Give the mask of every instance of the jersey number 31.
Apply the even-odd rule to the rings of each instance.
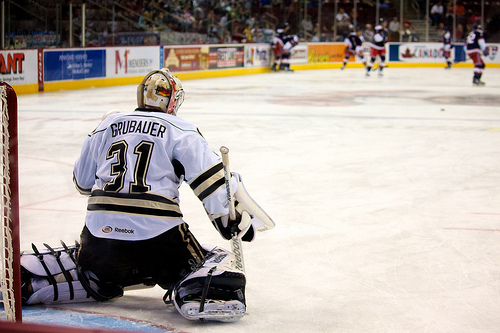
[[[103,190],[109,192],[119,192],[124,186],[124,181],[127,170],[127,158],[128,145],[126,141],[122,140],[114,143],[109,147],[106,157],[107,160],[116,157],[116,162],[111,164],[111,175],[115,177],[104,185]],[[146,184],[146,175],[149,167],[151,155],[153,150],[154,142],[142,141],[135,147],[134,152],[137,156],[134,172],[134,180],[130,184],[129,193],[143,193],[149,191],[151,187]]]

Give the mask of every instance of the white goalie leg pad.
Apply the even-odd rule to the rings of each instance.
[[[77,251],[76,245],[62,247],[54,249],[44,243],[46,249],[39,251],[33,244],[32,246],[34,253],[22,253],[20,260],[21,268],[22,299],[25,304],[35,304],[42,303],[46,304],[76,302],[83,302],[94,301],[82,285],[80,281],[77,273],[75,256]],[[93,289],[97,290],[97,286],[94,282],[90,281],[89,286]]]
[[[202,267],[190,274],[177,285],[174,291],[175,295],[173,301],[176,308],[182,316],[189,320],[219,321],[222,322],[233,322],[238,320],[244,316],[246,312],[245,297],[244,293],[246,281],[244,273],[235,267],[235,256],[230,252],[217,247],[209,251],[208,258]]]
[[[268,230],[274,228],[275,224],[271,218],[256,202],[249,194],[243,184],[241,175],[233,171],[231,175],[237,179],[238,188],[234,195],[235,199],[238,203],[236,210],[241,213],[246,212],[249,214],[250,218],[249,224],[250,222],[257,231],[263,231]],[[240,230],[244,230],[246,226],[240,225]],[[241,221],[247,223],[249,222]]]
[[[69,285],[66,281],[64,282],[57,283],[56,287],[58,293],[58,297],[56,301],[54,301],[54,286],[49,284],[46,278],[39,277],[31,278],[31,285],[33,286],[33,290],[36,290],[25,303],[29,305],[42,303],[43,304],[51,304],[83,302],[90,302],[95,301],[82,286],[80,281],[71,281],[72,289],[71,291]],[[77,275],[75,270],[75,272],[71,274]]]
[[[20,261],[22,267],[23,267],[35,276],[46,276],[50,275],[54,276],[62,273],[63,268],[67,271],[75,269],[76,265],[74,260],[76,252],[76,248],[74,245],[67,248],[68,250],[61,248],[52,249],[59,255],[60,264],[59,264],[56,256],[48,249],[39,251],[35,248],[38,253],[22,253]]]

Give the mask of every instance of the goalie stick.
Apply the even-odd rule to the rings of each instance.
[[[233,193],[232,194],[231,176],[229,164],[229,155],[228,157],[229,149],[226,147],[221,145],[220,150],[221,154],[224,173],[226,190],[229,207],[229,216],[231,220],[237,219],[236,218],[235,203]],[[240,271],[245,272],[241,239],[236,236],[238,235],[233,235],[230,242],[232,251],[234,253],[236,260],[236,268],[242,270]]]

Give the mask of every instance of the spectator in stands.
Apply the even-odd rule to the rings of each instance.
[[[332,36],[333,36],[326,23],[323,23],[322,26],[320,38],[321,43],[322,42],[331,42],[332,40]]]
[[[222,43],[225,44],[229,44],[233,43],[233,39],[230,31],[228,30],[226,30],[223,35]]]
[[[345,11],[343,8],[340,8],[336,16],[337,31],[337,35],[342,36],[342,42],[343,40],[343,36],[346,36],[349,32],[349,26],[351,25],[351,21],[349,16]]]
[[[464,33],[464,28],[463,24],[459,23],[457,25],[455,33],[456,37],[456,41],[460,41],[462,42],[464,41],[465,31]],[[472,29],[467,29],[470,30]]]
[[[350,18],[348,14],[347,14],[343,8],[340,8],[336,16],[336,19],[338,23],[345,22],[350,22]]]
[[[388,0],[380,0],[379,8],[380,12],[380,17],[388,17],[391,5],[391,2]]]
[[[319,30],[319,23],[316,23],[314,27],[313,34],[312,39],[311,37],[311,42],[315,42],[315,43],[320,41]]]
[[[183,8],[182,21],[182,27],[183,31],[190,32],[193,30],[193,27],[195,23],[195,19],[190,10],[189,4],[185,4]]]
[[[408,19],[404,19],[403,23],[404,33],[404,38],[409,42],[416,42],[418,41],[416,37],[414,28],[413,23],[409,20]]]
[[[163,11],[158,11],[156,15],[155,14],[154,22],[156,26],[157,26],[159,31],[163,31],[165,29],[164,22],[164,15]]]
[[[229,11],[228,11],[224,13],[224,15],[220,18],[219,25],[223,35],[225,34],[225,31],[230,30],[231,30],[232,26],[231,21],[231,15]]]
[[[313,33],[313,28],[314,28],[313,24],[311,20],[311,16],[310,15],[306,15],[308,16],[302,20],[301,25],[301,30],[303,31],[306,38],[311,37]]]
[[[260,29],[258,25],[255,24],[251,30],[253,38],[255,43],[261,43],[265,41],[265,37],[262,31],[262,29]]]
[[[458,23],[467,24],[465,15],[466,13],[465,7],[461,3],[457,1],[455,8],[456,19]]]
[[[362,35],[365,41],[367,42],[371,42],[373,39],[374,33],[373,28],[371,24],[367,24],[366,23],[365,28],[362,33]]]
[[[206,33],[208,37],[210,37],[216,33],[217,31],[216,23],[217,21],[214,10],[210,10],[202,21],[201,24],[200,32],[202,33]]]
[[[146,30],[147,26],[146,16],[145,14],[146,12],[147,11],[143,10],[141,15],[138,20],[138,23],[137,23],[140,29]]]
[[[400,23],[397,16],[394,16],[388,26],[389,34],[389,41],[391,42],[395,42],[399,41],[399,37]]]
[[[450,2],[446,5],[445,20],[445,22],[444,22],[446,26],[451,27],[453,26],[453,4],[454,3]]]
[[[473,23],[480,24],[481,22],[481,15],[476,11],[474,11],[470,17],[470,23],[475,24]]]
[[[439,23],[441,23],[443,19],[444,15],[444,8],[441,1],[438,1],[437,3],[433,5],[430,12],[432,20],[432,26],[438,26],[439,28]]]
[[[253,39],[252,28],[250,24],[248,23],[247,23],[244,30],[243,31],[243,38],[242,42],[249,43],[253,43]]]

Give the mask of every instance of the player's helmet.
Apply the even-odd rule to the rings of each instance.
[[[158,108],[167,113],[176,115],[178,109],[184,100],[184,92],[180,80],[173,75],[166,67],[161,69],[152,71],[146,75],[137,89],[137,103],[139,108],[151,107]]]
[[[480,30],[482,28],[481,25],[477,24],[479,23],[474,23],[472,27],[474,31],[475,30]]]
[[[287,31],[290,27],[289,23],[288,22],[284,22],[277,30],[276,32],[279,34],[283,34],[287,32]]]

